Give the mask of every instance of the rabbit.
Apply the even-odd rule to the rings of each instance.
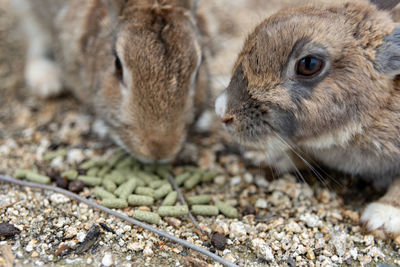
[[[239,144],[249,147],[266,149],[268,163],[284,172],[296,168],[294,161],[302,161],[305,166],[312,166],[304,159],[309,157],[331,168],[368,179],[378,186],[388,186],[388,192],[377,201],[369,204],[363,212],[361,221],[369,231],[389,236],[400,234],[400,75],[400,25],[393,21],[389,12],[399,1],[371,1],[332,1],[328,4],[313,4],[285,9],[264,20],[247,38],[234,66],[232,77],[228,86],[216,99],[215,110],[225,128]]]
[[[44,0],[33,1],[26,0],[13,0],[12,4],[21,21],[27,37],[28,48],[25,72],[26,82],[33,94],[45,98],[60,95],[63,91],[68,90],[97,115],[114,141],[142,162],[168,162],[174,159],[183,146],[189,128],[206,106],[209,93],[209,76],[207,64],[208,48],[206,44],[207,28],[205,20],[197,11],[198,2],[191,0]]]

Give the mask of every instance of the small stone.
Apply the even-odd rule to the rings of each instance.
[[[358,256],[358,249],[355,247],[351,249],[350,248],[349,253],[353,260],[356,260]]]
[[[275,259],[271,247],[269,247],[265,241],[259,238],[255,238],[257,239],[253,239],[252,242],[253,250],[256,252],[257,256],[258,257],[264,260],[271,261],[272,261]]]
[[[56,204],[60,204],[69,202],[70,200],[69,198],[59,193],[53,193],[50,197],[51,202],[55,203]]]
[[[39,253],[35,251],[31,254],[32,259],[33,258],[37,258],[39,255]]]
[[[257,208],[261,208],[263,209],[267,208],[268,204],[266,200],[262,198],[261,198],[257,200],[255,205]]]
[[[178,219],[173,217],[165,217],[162,219],[168,223],[168,225],[173,226],[176,228],[179,228],[180,227],[182,222],[180,222],[182,221]]]
[[[225,235],[218,233],[214,233],[211,239],[211,243],[216,249],[220,250],[224,250],[224,249],[226,245],[226,240],[227,242]]]
[[[341,232],[335,232],[333,233],[332,234],[332,238],[330,241],[330,242],[335,248],[337,255],[341,257],[345,255],[346,251],[347,243],[346,238],[346,234],[345,234]]]
[[[77,234],[77,230],[76,228],[71,226],[72,227],[68,227],[65,233],[65,238],[70,239],[76,236]]]
[[[241,177],[239,176],[234,176],[236,177],[232,177],[230,180],[231,185],[236,185],[240,184],[241,180]]]
[[[307,226],[311,228],[321,226],[322,224],[323,223],[319,220],[318,216],[317,216],[313,214],[307,213],[305,214],[300,216],[300,220],[306,223]]]
[[[68,190],[75,193],[79,193],[83,190],[84,186],[85,186],[83,182],[79,180],[75,180],[71,182],[70,183],[68,187]]]
[[[111,253],[107,252],[102,259],[101,263],[103,264],[101,265],[108,267],[113,265],[113,258]]]
[[[359,221],[359,214],[357,212],[350,210],[346,210],[343,212],[343,216],[350,219],[350,221],[355,222],[353,223],[358,223]]]
[[[226,180],[224,176],[220,175],[221,176],[217,176],[214,180],[214,183],[218,185],[222,185],[225,184]]]
[[[67,178],[63,177],[59,176],[61,175],[56,175],[55,179],[56,183],[57,186],[61,188],[66,189],[68,188],[69,180]]]
[[[35,240],[31,240],[27,245],[25,248],[25,249],[27,252],[31,252],[33,251],[35,246],[36,246],[37,241]]]
[[[0,236],[9,237],[15,236],[16,235],[20,233],[20,230],[13,225],[8,223],[0,223]]]
[[[83,153],[80,149],[72,149],[68,151],[67,156],[67,161],[72,164],[78,164],[82,162],[85,158],[84,154]]]
[[[233,238],[238,238],[246,236],[247,233],[243,223],[241,222],[232,222],[230,226],[230,237]]]
[[[148,244],[143,251],[143,255],[146,257],[153,257],[154,253],[152,249],[151,245]]]
[[[307,252],[306,257],[311,260],[314,260],[315,259],[315,255],[312,249],[308,249]]]

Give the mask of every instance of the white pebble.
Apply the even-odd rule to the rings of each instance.
[[[86,233],[82,230],[78,232],[76,236],[78,241],[81,242],[83,242],[86,236]]]
[[[305,214],[300,216],[300,220],[306,223],[307,226],[311,228],[315,227],[322,226],[322,222],[319,220],[318,216],[317,216],[313,214],[307,213]]]
[[[257,200],[255,206],[258,208],[263,208],[263,209],[267,208],[268,204],[266,200],[262,198],[261,198]]]
[[[37,241],[35,240],[31,240],[25,248],[25,249],[27,252],[31,252],[33,251],[35,246],[36,246]]]
[[[230,180],[231,185],[236,185],[240,184],[241,180],[241,177],[239,176],[234,176],[236,177],[232,177]]]
[[[345,255],[346,251],[347,242],[346,239],[346,234],[342,232],[337,231],[332,234],[332,238],[330,241],[331,244],[335,247],[337,255],[341,257]]]
[[[70,201],[71,200],[67,197],[59,193],[53,193],[50,197],[51,202],[55,203],[56,204],[66,203]]]
[[[112,254],[108,252],[107,252],[102,259],[102,265],[108,267],[113,265],[113,261]]]
[[[75,164],[80,163],[85,159],[85,155],[83,153],[80,149],[72,149],[68,151],[67,156],[67,161],[72,164]]]
[[[152,251],[151,245],[147,245],[143,251],[143,255],[146,257],[152,257],[154,254],[153,249]]]
[[[272,261],[275,259],[271,247],[267,245],[267,243],[263,240],[259,238],[255,238],[257,239],[253,239],[252,242],[253,250],[256,252],[257,256],[258,257],[264,260],[271,261]]]
[[[247,233],[243,223],[241,222],[232,222],[230,226],[230,238],[238,238],[246,236]]]

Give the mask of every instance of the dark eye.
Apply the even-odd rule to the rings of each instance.
[[[324,67],[324,63],[321,59],[311,56],[306,56],[298,61],[296,65],[296,74],[303,77],[310,78],[314,76],[320,72],[323,68]]]
[[[120,60],[116,52],[114,52],[115,60],[115,74],[118,79],[122,82],[123,80],[123,68]]]

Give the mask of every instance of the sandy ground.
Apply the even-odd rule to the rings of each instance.
[[[196,195],[204,193],[212,195],[213,200],[223,200],[239,209],[238,219],[229,219],[221,215],[214,217],[197,216],[201,226],[210,235],[217,232],[227,236],[226,248],[215,252],[240,266],[295,266],[376,265],[381,264],[400,265],[399,243],[377,239],[363,231],[359,224],[359,219],[363,206],[368,202],[379,197],[382,192],[372,189],[371,185],[344,175],[319,169],[325,181],[319,181],[311,171],[302,173],[308,183],[303,183],[290,174],[279,178],[268,168],[253,159],[257,151],[244,153],[232,143],[216,122],[209,134],[195,134],[187,143],[194,152],[193,159],[200,168],[218,170],[221,174],[212,183],[202,184],[191,190],[183,190],[186,196]],[[0,239],[0,266],[6,266],[8,258],[16,266],[98,266],[102,264],[106,266],[214,266],[214,262],[180,246],[134,226],[53,193],[1,184],[0,189],[0,222],[11,223],[22,231],[13,237]],[[0,8],[0,173],[12,175],[17,168],[35,168],[44,173],[72,168],[79,161],[97,156],[109,155],[117,149],[110,141],[101,139],[92,132],[93,115],[70,95],[50,100],[39,100],[28,95],[22,76],[24,64],[24,42],[16,26],[16,21],[6,11],[6,0],[1,0]],[[201,8],[208,10],[208,17],[215,53],[210,62],[214,94],[218,93],[228,84],[232,66],[242,45],[243,39],[257,23],[281,7],[306,1],[244,0],[206,0]],[[214,251],[207,235],[201,235],[186,217],[175,219],[165,219],[157,226],[172,234]],[[114,230],[115,234],[102,230],[97,242],[84,254],[74,253],[74,248],[82,241],[91,226],[103,222]],[[43,159],[43,153],[60,149],[68,150],[68,156],[47,162]],[[95,200],[89,188],[85,188],[80,195]],[[59,259],[58,253],[65,248],[71,249],[71,253]],[[134,211],[131,207],[121,211],[129,215]],[[174,171],[179,172],[181,166],[175,165]],[[150,210],[157,210],[158,202]]]

